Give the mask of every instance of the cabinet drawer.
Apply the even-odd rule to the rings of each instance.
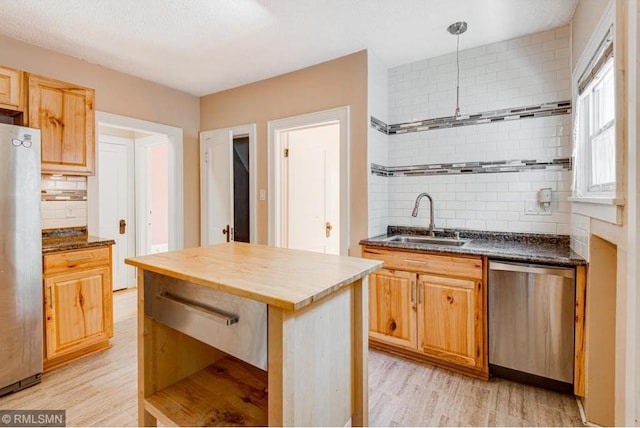
[[[171,278],[149,271],[144,271],[144,311],[146,316],[264,370],[267,370],[267,305],[260,302],[189,282]]]
[[[49,274],[67,271],[69,269],[81,269],[103,265],[110,263],[110,247],[100,247],[84,250],[66,251],[57,253],[44,255],[43,266],[44,274]]]
[[[370,247],[364,247],[363,252],[363,257],[383,261],[386,269],[399,269],[417,272],[426,272],[445,275],[478,279],[482,279],[482,259],[479,257],[470,257],[446,255],[426,254],[382,249]]]

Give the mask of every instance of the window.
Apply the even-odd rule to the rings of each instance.
[[[588,182],[588,192],[606,192],[615,190],[615,138],[614,115],[613,57],[611,58],[599,78],[594,79],[593,86],[587,93],[587,103],[589,111],[589,130],[587,150],[590,154],[590,174]]]
[[[576,105],[576,112],[574,128],[575,145],[574,186],[574,197],[591,197],[614,198],[616,189],[616,161],[615,112],[614,60],[612,54],[612,45],[609,46],[579,85],[579,93]]]

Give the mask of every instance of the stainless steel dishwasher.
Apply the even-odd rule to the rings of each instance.
[[[489,366],[493,375],[568,393],[573,392],[574,357],[575,269],[543,265],[497,261],[489,261],[488,303],[489,335]]]

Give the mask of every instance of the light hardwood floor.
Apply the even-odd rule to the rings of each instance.
[[[581,422],[575,398],[499,379],[492,379],[488,382],[473,379],[441,369],[407,360],[372,350],[369,355],[370,422],[371,426],[581,426]],[[42,383],[26,390],[0,398],[0,409],[66,409],[67,426],[136,426],[136,310],[135,291],[116,292],[114,299],[115,334],[110,349],[82,359],[43,375]]]

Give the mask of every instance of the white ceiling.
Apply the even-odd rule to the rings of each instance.
[[[4,35],[200,96],[285,73],[368,48],[390,68],[403,64],[455,51],[455,38],[446,32],[447,25],[460,20],[468,21],[469,29],[460,39],[461,50],[553,28],[569,23],[578,0],[29,0],[5,1],[0,9],[0,34]]]

